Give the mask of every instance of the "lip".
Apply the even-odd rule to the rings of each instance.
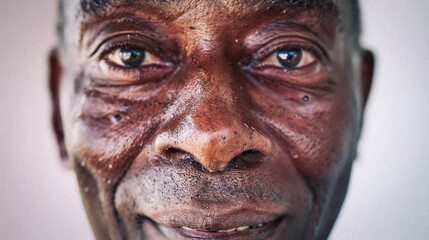
[[[264,235],[267,237],[274,234],[276,229],[283,219],[283,216],[272,221],[252,226],[247,225],[230,229],[223,230],[217,231],[201,231],[187,228],[183,227],[175,229],[185,238],[198,239],[250,239],[253,235],[253,238],[259,235]]]
[[[290,217],[286,214],[269,213],[243,209],[236,209],[229,211],[223,211],[215,214],[206,212],[196,211],[185,211],[171,212],[163,214],[158,214],[153,218],[141,215],[138,217],[148,219],[164,236],[175,236],[176,239],[247,239],[265,239],[274,234],[280,224]]]

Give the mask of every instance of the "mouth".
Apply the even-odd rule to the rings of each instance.
[[[183,224],[176,224],[172,226],[168,224],[159,223],[147,217],[143,217],[147,222],[153,226],[164,236],[168,239],[210,239],[214,240],[219,239],[237,240],[266,239],[274,235],[280,224],[286,220],[288,216],[282,216],[278,217],[270,217],[262,219],[255,223],[254,217],[247,225],[245,220],[237,222],[233,220],[229,221],[230,217],[223,221],[215,221],[208,225],[195,223]],[[246,217],[240,216],[237,213],[237,216],[229,216],[238,219],[246,219]]]
[[[186,238],[201,239],[224,239],[239,238],[248,239],[253,236],[264,235],[268,236],[274,234],[275,230],[280,223],[284,217],[280,217],[273,221],[262,223],[255,225],[248,225],[235,227],[228,229],[220,229],[216,231],[209,231],[202,229],[195,229],[188,227],[183,226],[177,229],[180,233],[180,234]]]

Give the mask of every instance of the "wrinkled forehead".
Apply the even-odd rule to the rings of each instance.
[[[60,15],[58,27],[60,40],[61,43],[70,42],[79,43],[88,25],[93,25],[110,18],[117,18],[139,12],[151,13],[159,19],[170,21],[174,21],[182,17],[192,18],[196,19],[201,17],[208,18],[218,18],[219,24],[233,20],[230,18],[239,19],[243,22],[252,22],[262,18],[280,14],[287,15],[292,15],[306,12],[311,13],[300,19],[309,22],[308,26],[324,17],[330,16],[332,20],[335,19],[334,23],[327,27],[325,31],[335,31],[340,30],[343,25],[342,18],[347,14],[346,1],[326,0],[272,0],[268,1],[254,0],[154,0],[60,0]],[[69,31],[64,28],[70,28],[75,30]],[[76,34],[76,30],[81,32]]]
[[[337,12],[337,4],[332,0],[317,1],[311,0],[274,0],[270,1],[252,0],[211,0],[207,1],[186,0],[105,0],[78,0],[80,1],[75,1],[83,14],[83,16],[100,15],[115,9],[116,7],[123,6],[137,5],[145,8],[158,10],[161,15],[169,14],[163,17],[172,18],[176,18],[185,13],[195,9],[199,10],[201,12],[205,12],[210,9],[210,6],[220,7],[224,11],[240,15],[245,14],[251,14],[261,12],[267,13],[273,11],[300,11],[309,9],[313,9],[322,12],[328,11],[333,12]]]

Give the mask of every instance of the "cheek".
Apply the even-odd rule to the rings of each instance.
[[[98,96],[90,94],[82,97],[83,104],[76,112],[78,113],[76,119],[72,124],[71,128],[69,149],[72,154],[76,164],[87,169],[95,176],[100,177],[100,184],[114,184],[122,175],[126,170],[132,161],[141,150],[143,145],[150,140],[154,133],[159,121],[156,117],[156,113],[161,111],[153,98],[143,102],[136,102],[124,100],[118,100],[114,97],[107,96]]]
[[[339,164],[346,159],[343,152],[343,148],[349,144],[348,136],[347,132],[348,128],[346,121],[347,117],[345,112],[339,111],[329,112],[318,112],[308,120],[306,126],[302,128],[297,128],[298,133],[293,135],[289,144],[291,150],[290,154],[300,172],[311,178],[323,178],[333,170]]]
[[[87,168],[95,175],[100,176],[109,184],[113,181],[115,181],[127,167],[135,155],[138,154],[140,141],[141,143],[146,138],[146,134],[151,130],[143,125],[132,124],[121,128],[125,131],[119,131],[111,132],[105,128],[105,123],[94,126],[95,123],[87,120],[80,120],[76,125],[74,129],[75,136],[72,147],[72,152],[74,152],[76,164]],[[126,131],[127,127],[132,127],[134,131]]]
[[[166,114],[171,106],[175,92],[167,89],[181,89],[181,85],[164,86],[163,84],[172,84],[167,82],[155,86],[148,84],[139,84],[128,86],[104,86],[96,85],[89,74],[82,71],[79,75],[69,71],[66,76],[67,80],[63,86],[63,101],[62,106],[65,123],[64,128],[67,148],[70,158],[74,160],[76,166],[83,167],[93,175],[100,184],[106,184],[112,186],[117,182],[143,148],[155,135],[161,124],[169,120],[171,116]]]
[[[350,100],[346,93],[342,93],[328,100],[321,99],[313,101],[306,106],[296,108],[286,105],[279,105],[278,101],[273,100],[263,107],[265,110],[265,115],[264,120],[277,143],[280,150],[287,153],[297,169],[305,176],[312,178],[323,178],[332,171],[335,167],[348,158],[349,148],[352,142],[353,136],[354,123],[350,122],[351,107]]]

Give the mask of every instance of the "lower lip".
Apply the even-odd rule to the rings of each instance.
[[[278,226],[284,218],[282,217],[271,222],[267,223],[260,227],[256,228],[250,228],[242,231],[226,232],[213,232],[199,231],[191,230],[183,228],[177,228],[177,230],[183,237],[193,239],[214,239],[212,240],[219,239],[264,239],[268,238],[274,234]]]

